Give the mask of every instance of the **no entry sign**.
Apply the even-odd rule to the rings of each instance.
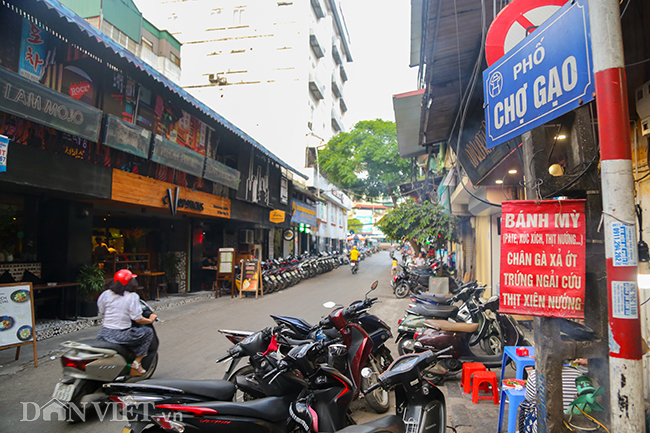
[[[502,203],[501,243],[500,312],[551,317],[584,318],[585,270],[585,200],[556,200],[534,201],[510,201]]]
[[[486,39],[486,58],[488,66],[492,65],[496,61],[509,51],[542,24],[562,6],[566,3],[567,0],[514,0],[499,12],[490,27]]]

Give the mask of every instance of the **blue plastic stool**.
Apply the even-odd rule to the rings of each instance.
[[[504,413],[504,406],[506,402],[506,396],[508,403],[508,433],[515,433],[517,429],[517,411],[519,406],[525,399],[525,389],[518,391],[513,388],[509,388],[503,389],[502,387],[501,394],[498,427],[497,433],[500,433],[503,421]]]

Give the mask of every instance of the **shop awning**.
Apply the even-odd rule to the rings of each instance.
[[[213,110],[190,94],[181,87],[160,73],[82,18],[57,0],[15,1],[8,0],[18,8],[32,14],[47,27],[54,27],[55,22],[52,18],[57,19],[56,25],[63,25],[66,31],[58,27],[49,29],[82,46],[98,48],[93,57],[100,57],[99,61],[106,61],[119,67],[121,63],[129,65],[144,73],[154,80],[160,83],[169,90],[237,136],[262,152],[281,166],[301,177],[307,179],[307,177],[283,161],[250,136]],[[88,37],[88,41],[79,41],[79,32],[84,33]]]
[[[420,145],[420,123],[422,112],[422,100],[425,88],[419,90],[393,95],[393,107],[396,121],[399,155],[404,159],[419,156],[426,153],[426,148]]]

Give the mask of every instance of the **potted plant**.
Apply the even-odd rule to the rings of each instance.
[[[80,314],[84,317],[94,317],[98,315],[98,311],[96,299],[104,289],[105,279],[104,271],[97,266],[97,264],[90,265],[83,265],[80,269],[76,281],[80,284],[78,292],[81,299]]]
[[[173,252],[162,253],[160,260],[161,262],[161,268],[164,273],[165,271],[165,278],[167,282],[167,293],[178,293],[178,283],[177,278],[179,274],[178,270],[178,266],[181,260],[182,259]]]
[[[124,253],[136,253],[141,239],[145,234],[143,230],[138,228],[134,229],[128,229],[123,231],[124,241]]]

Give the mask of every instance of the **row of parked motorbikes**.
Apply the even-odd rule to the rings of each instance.
[[[63,379],[57,384],[54,396],[76,408],[86,402],[110,400],[118,404],[129,421],[125,432],[285,432],[347,431],[346,427],[354,423],[350,415],[350,404],[355,398],[364,397],[369,406],[379,414],[389,410],[388,391],[395,389],[396,413],[360,426],[364,432],[387,431],[411,431],[444,432],[446,416],[444,395],[435,385],[461,370],[463,362],[483,362],[491,366],[500,366],[501,356],[476,355],[471,349],[496,327],[503,344],[526,344],[518,324],[511,317],[498,313],[498,298],[481,302],[485,288],[474,282],[462,286],[456,294],[450,297],[425,293],[410,298],[413,302],[398,326],[399,358],[394,360],[385,342],[392,338],[391,327],[369,311],[378,299],[367,296],[378,286],[376,281],[363,299],[346,307],[329,303],[323,305],[332,311],[317,324],[311,324],[300,318],[272,315],[275,325],[256,332],[220,330],[234,344],[218,362],[230,362],[222,380],[151,380],[157,357],[158,341],[156,337],[143,364],[149,373],[143,377],[130,377],[128,361],[134,357],[123,347],[99,341],[65,342],[66,351],[61,359],[64,369]],[[416,327],[411,321],[416,317],[423,321]],[[144,304],[145,317],[152,311]]]
[[[291,287],[306,279],[312,278],[323,273],[328,272],[341,266],[349,264],[349,258],[346,254],[342,254],[338,252],[324,252],[317,254],[311,254],[307,253],[297,256],[289,256],[286,258],[272,259],[261,262],[263,287],[265,294],[271,293]],[[238,289],[240,288],[240,280],[241,276],[239,266],[235,266],[236,281],[235,282]]]

